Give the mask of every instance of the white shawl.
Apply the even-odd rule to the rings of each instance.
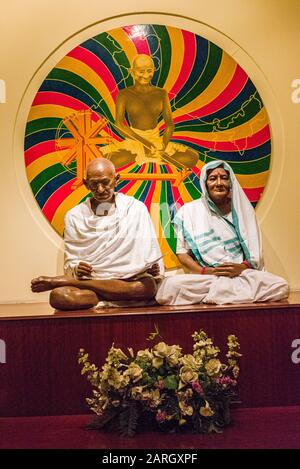
[[[263,260],[260,229],[257,224],[254,210],[237,180],[232,169],[227,163],[220,161],[215,161],[207,164],[201,169],[200,182],[202,193],[201,199],[185,204],[178,212],[174,220],[176,230],[178,238],[177,253],[187,252],[187,248],[191,251],[201,266],[216,266],[229,262],[240,263],[244,260],[248,261],[254,269],[263,270]],[[218,209],[209,197],[206,185],[207,171],[221,166],[230,173],[231,194],[232,202],[231,213],[230,217],[222,215]]]
[[[115,197],[116,209],[112,216],[96,216],[91,209],[90,199],[86,200],[72,209],[66,214],[64,235],[65,245],[65,273],[74,275],[74,268],[81,260],[93,266],[92,278],[105,279],[115,278],[120,279],[129,278],[139,273],[147,264],[161,256],[161,252],[156,237],[155,231],[146,207],[142,202],[118,192]],[[160,266],[160,275],[164,270],[162,260]]]

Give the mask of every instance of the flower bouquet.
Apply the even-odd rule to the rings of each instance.
[[[218,357],[220,350],[207,335],[204,331],[200,330],[192,335],[194,341],[193,354],[183,354],[180,345],[168,345],[164,342],[159,342],[151,348],[140,350],[136,353],[130,347],[126,354],[119,348],[111,347],[105,362],[101,369],[89,362],[89,356],[82,348],[79,352],[79,364],[83,366],[81,373],[86,375],[93,388],[93,397],[86,399],[90,408],[97,416],[88,428],[100,429],[117,432],[123,436],[132,436],[141,429],[153,430],[155,428],[170,432],[187,428],[197,433],[219,432],[230,423],[230,412],[229,405],[236,393],[237,378],[239,373],[238,359],[241,355],[238,351],[240,347],[236,336],[228,335],[227,363],[222,363]],[[151,334],[151,339],[158,335],[158,331]]]

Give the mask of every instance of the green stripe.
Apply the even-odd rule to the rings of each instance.
[[[178,230],[182,231],[183,236],[188,245],[192,252],[198,263],[203,266],[208,267],[209,265],[202,257],[200,251],[199,253],[198,247],[196,243],[188,231],[185,227],[182,219],[178,217],[175,217],[174,222],[174,223],[178,228]]]
[[[47,80],[57,80],[65,82],[71,84],[75,86],[79,89],[87,94],[96,104],[100,104],[102,113],[111,121],[115,122],[114,121],[113,117],[105,101],[102,97],[100,93],[88,82],[84,79],[78,75],[70,71],[59,68],[54,68],[47,77]]]
[[[172,111],[180,108],[192,101],[204,91],[211,82],[219,69],[222,58],[223,51],[219,47],[212,43],[209,43],[209,52],[206,64],[203,71],[194,84],[185,96],[177,102],[172,105]]]
[[[244,124],[250,120],[257,115],[259,111],[263,108],[263,104],[259,95],[255,92],[255,96],[253,95],[234,113],[220,120],[215,117],[212,122],[205,123],[197,122],[188,122],[175,124],[175,130],[178,132],[184,131],[203,132],[220,132],[238,127]]]
[[[212,238],[201,242],[197,243],[199,247],[199,249],[200,249],[208,244],[212,242],[219,241],[221,241],[221,238],[218,236],[213,236]],[[220,244],[219,242],[218,244]]]
[[[169,73],[171,61],[171,44],[168,32],[165,26],[156,25],[152,27],[158,37],[159,45],[160,43],[161,63],[159,77],[157,84],[158,87],[163,87],[167,79]]]
[[[255,177],[255,173],[260,173],[269,170],[270,164],[270,155],[266,155],[266,156],[256,160],[247,162],[230,162],[230,166],[231,166],[235,174],[254,175]],[[199,153],[199,160],[208,163],[216,160],[216,158],[212,158],[202,153]]]
[[[133,78],[129,72],[131,65],[128,59],[126,54],[121,46],[112,36],[107,33],[102,33],[92,38],[94,39],[98,44],[106,49],[111,54],[111,58],[114,62],[119,68],[120,72],[122,75],[124,81],[125,87],[132,86],[133,84]]]
[[[190,180],[190,178],[189,178],[184,181],[183,180],[183,185],[184,183],[185,187],[192,199],[192,200],[199,199],[201,195],[201,193]]]
[[[137,190],[134,196],[137,199],[139,199],[143,192],[148,181],[143,181],[139,188]]]
[[[160,220],[163,231],[166,232],[167,230],[168,235],[166,239],[173,253],[176,253],[176,247],[177,241],[175,233],[174,228],[171,222],[171,216],[169,208],[169,205],[167,201],[167,186],[168,182],[166,181],[162,181],[162,184],[160,200],[160,206],[163,207],[168,210],[168,212],[163,214],[162,210],[160,210]]]
[[[214,229],[213,228],[208,231],[195,236],[195,239],[206,238],[208,236],[212,235],[214,233]]]
[[[31,182],[31,187],[33,192],[35,196],[43,186],[56,176],[66,171],[66,169],[59,163],[58,163],[51,166],[44,170],[35,177]],[[73,164],[69,166],[70,169],[74,168],[75,164],[76,163],[71,163]]]
[[[238,254],[243,252],[241,246],[240,245],[230,248],[226,249],[226,251],[227,251],[234,254],[234,253]]]
[[[61,118],[48,117],[46,118],[42,118],[36,119],[27,123],[26,127],[25,136],[28,136],[36,132],[43,130],[57,129],[60,124],[62,120]],[[67,129],[64,126],[63,129]]]
[[[201,254],[204,255],[208,253],[210,251],[217,247],[219,247],[220,243],[216,243],[201,251]]]

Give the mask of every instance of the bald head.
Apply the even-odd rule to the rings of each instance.
[[[94,160],[93,160],[88,164],[87,169],[86,175],[87,179],[103,176],[112,177],[114,177],[116,173],[115,168],[113,164],[110,160],[103,158],[98,158]]]
[[[152,59],[149,55],[143,54],[138,54],[134,59],[132,63],[132,69],[141,68],[153,68],[154,70],[154,63]]]
[[[119,177],[116,173],[114,165],[108,160],[104,158],[97,158],[89,163],[87,167],[86,179],[84,181],[85,185],[91,192],[94,205],[104,203],[112,203],[114,200],[114,193],[115,187],[118,181]]]

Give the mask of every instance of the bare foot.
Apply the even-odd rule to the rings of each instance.
[[[51,290],[55,288],[61,287],[66,285],[67,277],[65,276],[58,276],[54,277],[41,276],[37,278],[36,278],[31,281],[31,290],[34,292],[42,292]]]

